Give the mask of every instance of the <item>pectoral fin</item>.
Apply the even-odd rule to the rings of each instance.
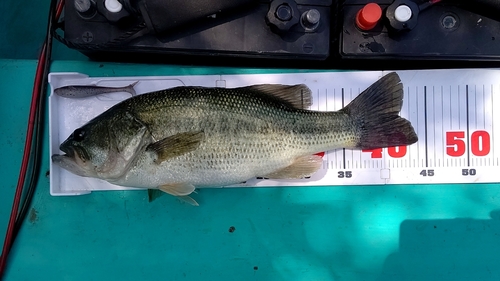
[[[163,191],[164,192],[177,197],[181,200],[194,206],[199,206],[199,205],[195,200],[188,196],[190,194],[194,192],[195,188],[192,184],[182,183],[179,183],[175,184],[167,184],[159,186],[159,190]]]
[[[193,206],[199,206],[199,205],[194,199],[189,196],[178,196],[180,197],[176,197],[178,198],[182,201],[189,204]]]
[[[147,150],[155,152],[157,156],[155,163],[159,164],[164,161],[168,159],[182,155],[193,150],[197,149],[204,136],[204,132],[187,132],[185,133],[181,133],[168,137],[156,142],[149,145]]]
[[[182,183],[178,183],[174,184],[167,184],[159,186],[159,189],[164,192],[175,196],[185,196],[191,194],[195,189],[195,188],[192,184]]]
[[[322,164],[322,157],[318,155],[311,155],[297,158],[294,163],[280,170],[274,172],[270,174],[264,176],[265,178],[274,179],[298,179],[310,176],[316,172],[320,168]]]

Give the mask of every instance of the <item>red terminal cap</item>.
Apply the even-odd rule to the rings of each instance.
[[[368,30],[373,29],[381,18],[382,14],[382,10],[380,6],[378,4],[374,3],[368,3],[370,4],[366,4],[360,11],[359,10],[356,16],[356,24],[360,29],[364,30]]]

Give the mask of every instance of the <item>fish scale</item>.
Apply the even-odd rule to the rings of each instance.
[[[267,110],[248,102],[226,90],[222,98],[216,99],[210,96],[192,96],[181,93],[175,95],[162,104],[164,93],[158,93],[149,100],[147,106],[141,111],[133,111],[150,129],[155,138],[160,138],[189,130],[204,130],[206,138],[199,149],[165,163],[163,170],[169,171],[172,181],[196,180],[196,185],[202,184],[199,180],[212,182],[214,177],[219,180],[213,184],[227,184],[242,181],[255,170],[261,175],[276,168],[276,163],[270,162],[267,166],[255,161],[266,157],[283,156],[290,152],[290,146],[280,137],[286,129],[280,126],[269,126],[271,120],[278,118],[283,118],[284,113]],[[136,166],[122,182],[114,182],[120,184],[126,182],[132,186],[144,183],[148,181],[147,177],[142,177],[140,167],[152,158],[145,157]],[[240,170],[243,166],[247,172],[239,172],[236,180],[234,174],[227,178],[223,177],[231,170]],[[192,170],[201,171],[207,170],[197,179],[189,179]],[[161,114],[162,118],[158,118],[157,112],[169,107],[168,114]],[[160,177],[163,172],[159,170],[152,178]],[[292,159],[287,159],[284,164],[277,166],[282,167],[290,163]],[[207,121],[206,117],[211,115],[219,116],[215,119],[212,117]],[[281,145],[262,145],[281,142]],[[241,106],[233,107],[232,102]],[[228,146],[232,149],[232,153],[228,152]],[[132,108],[138,108],[127,104],[126,106]],[[225,122],[232,119],[234,122]],[[189,106],[179,107],[184,104]],[[163,130],[166,126],[169,130]],[[294,143],[292,139],[289,143]]]

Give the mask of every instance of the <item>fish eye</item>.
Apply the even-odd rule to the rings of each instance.
[[[76,141],[82,141],[85,137],[85,130],[80,128],[78,129],[76,129],[73,134],[73,139]]]

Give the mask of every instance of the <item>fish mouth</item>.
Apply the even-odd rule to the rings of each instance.
[[[67,153],[63,156],[74,158],[72,157],[75,157],[75,150],[65,146],[61,145],[59,149],[65,153]]]
[[[65,156],[70,158],[74,158],[78,163],[79,165],[84,166],[85,166],[85,164],[89,158],[87,152],[86,154],[86,150],[79,146],[73,145],[66,142],[65,142],[61,144],[59,148],[62,152],[66,153]]]
[[[79,176],[89,176],[89,172],[85,168],[85,163],[80,157],[77,151],[73,149],[60,147],[60,150],[67,154],[55,154],[51,156],[52,162],[57,165],[64,169],[69,171]]]

